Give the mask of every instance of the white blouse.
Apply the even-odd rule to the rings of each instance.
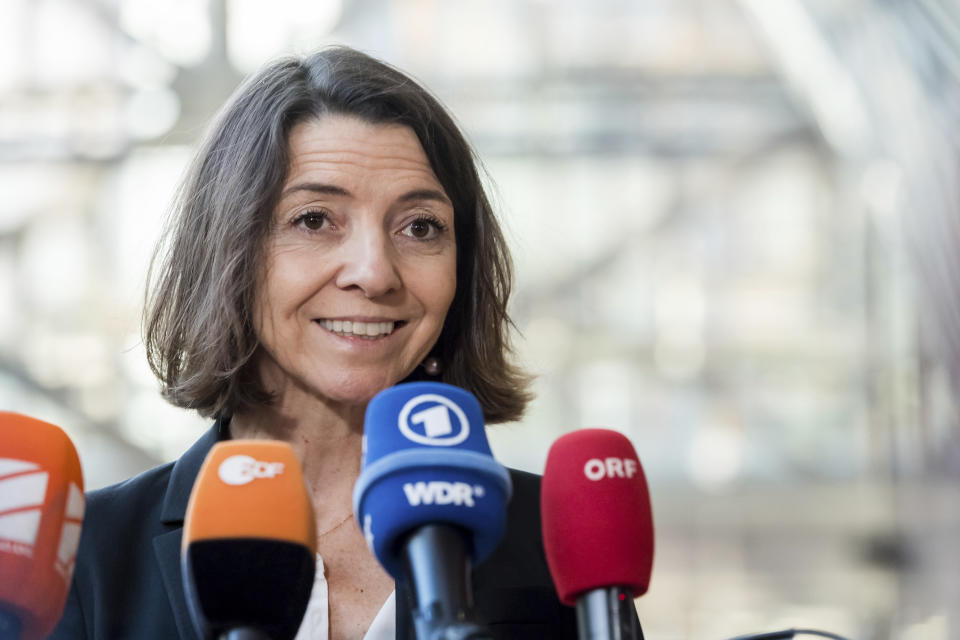
[[[317,564],[314,584],[303,620],[294,640],[329,640],[329,615],[328,586],[325,575],[325,567],[321,556],[317,553]],[[391,592],[364,635],[363,640],[395,640],[395,617],[396,613],[395,592]]]

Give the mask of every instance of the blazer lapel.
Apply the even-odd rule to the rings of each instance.
[[[217,441],[229,439],[229,433],[225,423],[219,419],[174,465],[168,482],[161,514],[161,527],[164,531],[153,538],[153,543],[155,555],[180,637],[184,639],[198,638],[189,611],[184,592],[180,558],[183,524],[191,490],[204,460],[209,451]]]
[[[182,527],[154,537],[153,541],[155,554],[157,559],[170,605],[173,612],[180,639],[194,639],[200,637],[194,627],[185,598],[180,562],[180,551],[182,532]]]

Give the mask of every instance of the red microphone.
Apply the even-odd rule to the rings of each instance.
[[[27,640],[39,640],[48,636],[61,616],[72,576],[85,505],[82,474],[79,459],[72,442],[61,429],[51,424],[26,416],[0,411],[0,637]]]
[[[648,486],[635,450],[628,439],[618,432],[602,429],[584,429],[564,435],[553,444],[549,452],[542,483],[541,508],[544,544],[548,565],[560,598],[566,605],[576,605],[580,638],[626,639],[639,637],[633,600],[647,591],[652,568],[654,535]]]

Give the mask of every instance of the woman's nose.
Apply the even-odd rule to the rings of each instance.
[[[368,298],[376,298],[401,287],[401,279],[393,249],[383,231],[370,231],[356,228],[341,247],[343,263],[336,280],[337,286],[343,289],[359,289]]]

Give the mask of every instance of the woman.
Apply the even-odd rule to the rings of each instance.
[[[319,578],[299,638],[412,637],[409,594],[380,568],[351,516],[351,492],[359,471],[365,406],[377,392],[401,381],[428,377],[466,388],[479,398],[488,423],[517,419],[525,408],[527,378],[509,362],[507,301],[511,280],[506,247],[481,185],[470,148],[442,106],[410,78],[383,63],[347,48],[329,48],[302,60],[283,60],[263,70],[240,89],[213,127],[184,184],[148,296],[144,333],[150,363],[171,402],[216,420],[213,428],[176,463],[155,469],[118,486],[91,493],[69,603],[54,638],[193,638],[182,590],[178,556],[187,497],[202,460],[218,438],[269,438],[287,440],[299,454],[317,514]],[[473,575],[477,618],[500,637],[574,637],[573,610],[559,605],[546,568],[539,533],[537,477],[512,471],[514,491],[504,543]]]

